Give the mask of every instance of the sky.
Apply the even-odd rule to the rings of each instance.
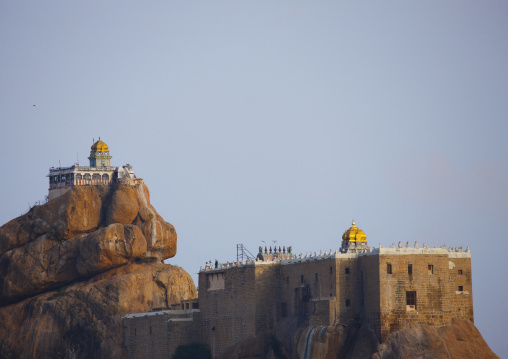
[[[226,1],[0,1],[0,225],[20,215],[47,196],[49,167],[87,164],[91,144],[100,136],[109,146],[113,165],[131,164],[150,189],[152,204],[163,218],[174,225],[178,234],[178,254],[166,262],[183,267],[196,281],[198,269],[210,260],[236,261],[236,244],[242,244],[254,255],[260,245],[292,246],[296,253],[340,248],[342,234],[354,219],[373,247],[400,242],[471,247],[475,323],[495,354],[508,358],[508,345],[505,339],[508,326],[507,242],[508,226],[508,3],[504,1]]]

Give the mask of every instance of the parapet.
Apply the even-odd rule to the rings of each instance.
[[[206,272],[221,271],[237,267],[271,265],[285,265],[329,259],[336,259],[357,258],[361,256],[384,255],[416,255],[420,254],[435,255],[448,255],[449,258],[470,258],[471,254],[468,246],[464,251],[462,247],[448,248],[444,245],[438,248],[430,248],[425,245],[420,248],[417,243],[412,247],[407,243],[406,246],[402,246],[399,241],[399,247],[392,244],[389,248],[381,246],[378,248],[370,247],[361,251],[350,251],[342,252],[338,250],[332,251],[332,249],[323,251],[302,253],[298,254],[288,253],[279,256],[273,255],[258,256],[255,260],[248,259],[245,261],[236,261],[220,263],[216,260],[215,265],[210,261],[206,263],[205,267],[200,267],[200,272]]]

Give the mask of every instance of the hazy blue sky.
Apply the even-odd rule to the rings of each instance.
[[[152,202],[159,213],[176,227],[178,235],[178,255],[167,262],[181,266],[194,276],[207,260],[233,261],[236,257],[236,244],[243,243],[253,254],[262,242],[293,246],[295,253],[339,248],[342,234],[354,218],[373,246],[409,241],[432,246],[470,246],[472,255],[475,322],[494,352],[508,358],[506,335],[508,331],[508,243],[508,1],[339,2],[335,1],[0,1],[0,115],[1,187],[0,225],[27,211],[28,206],[47,195],[49,167],[59,165],[86,164],[93,138],[101,137],[110,147],[114,165],[130,164],[151,190]]]

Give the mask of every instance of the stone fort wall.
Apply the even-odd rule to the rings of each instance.
[[[310,257],[294,257],[286,260],[264,261],[202,270],[199,275],[199,313],[195,314],[193,321],[171,322],[166,327],[160,326],[161,330],[167,333],[165,341],[149,337],[146,342],[169,351],[166,358],[170,358],[178,345],[198,341],[208,344],[214,357],[248,336],[266,333],[273,329],[282,317],[305,317],[311,326],[345,323],[352,319],[361,320],[370,324],[380,341],[384,341],[390,333],[420,323],[438,326],[451,323],[452,317],[473,320],[471,269],[470,253],[463,252],[449,252],[445,249],[435,248],[380,248],[366,253],[332,253]],[[138,332],[147,336],[151,325],[154,329],[156,318],[133,322]],[[142,355],[139,343],[139,334],[132,340],[132,326],[125,326],[130,334],[129,350]]]

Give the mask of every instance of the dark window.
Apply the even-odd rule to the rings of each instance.
[[[193,302],[192,305],[192,309],[198,309],[198,303],[197,302]]]
[[[136,337],[136,327],[134,333],[135,335]]]
[[[433,265],[428,265],[428,274],[431,275],[433,274]]]
[[[330,274],[333,274],[333,267],[330,267]]]
[[[463,286],[458,286],[458,291],[462,292],[463,290]]]
[[[315,273],[315,281],[318,281],[318,273]]]
[[[407,291],[406,294],[406,304],[409,305],[414,306],[416,310],[417,297],[416,299],[416,291]]]
[[[149,327],[150,333],[151,335],[152,333],[152,327],[151,326]]]
[[[346,299],[346,307],[350,307],[351,306],[350,299]]]
[[[109,175],[107,174],[103,174],[102,176],[102,180],[109,180]]]
[[[412,268],[412,264],[408,264],[408,274],[411,275],[413,274]]]
[[[345,268],[345,274],[348,275],[350,274],[350,268]]]
[[[82,180],[82,174],[78,174],[80,173],[76,174],[76,180]]]
[[[91,175],[88,173],[84,174],[84,175],[83,179],[86,180],[91,180]]]
[[[99,174],[93,174],[92,177],[93,180],[99,180],[101,179],[101,175]]]
[[[301,275],[301,284],[305,283],[304,282],[304,275]]]
[[[460,268],[458,271],[458,275],[462,275],[463,273],[463,272]]]
[[[287,284],[288,286],[289,284],[289,277],[288,275],[286,280]]]
[[[388,263],[387,266],[387,274],[392,274],[392,264]]]

